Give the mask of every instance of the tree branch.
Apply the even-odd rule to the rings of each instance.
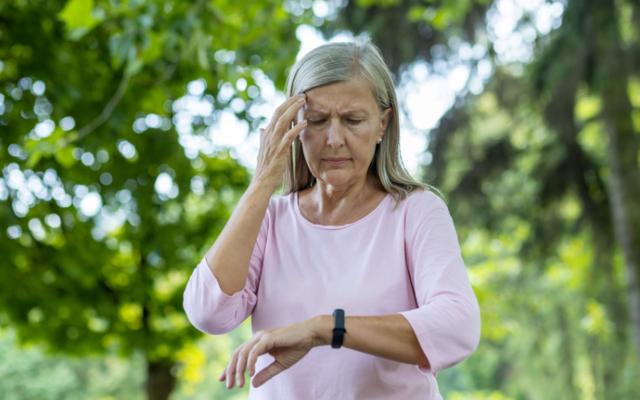
[[[70,144],[79,141],[94,131],[108,120],[116,107],[119,103],[127,90],[131,75],[124,73],[114,94],[110,99],[100,114],[90,122],[78,130],[76,135],[63,139],[61,147],[65,147]],[[171,78],[176,68],[176,64],[174,63],[169,66],[159,81],[162,82]]]
[[[70,137],[64,139],[61,147],[65,147],[70,144],[80,140],[85,137],[107,121],[115,108],[121,100],[125,93],[130,79],[129,75],[125,73],[120,81],[117,89],[100,114],[90,122],[78,130],[77,135]]]

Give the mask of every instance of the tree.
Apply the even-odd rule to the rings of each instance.
[[[124,356],[141,350],[147,361],[147,397],[166,399],[173,388],[176,353],[197,336],[182,312],[182,293],[188,276],[222,227],[249,178],[249,173],[224,150],[194,151],[185,144],[189,138],[206,140],[208,128],[233,101],[237,116],[256,125],[248,110],[261,99],[257,78],[264,74],[280,87],[298,49],[294,29],[305,17],[292,17],[278,1],[259,1],[240,7],[229,1],[57,1],[5,2],[0,5],[0,90],[0,162],[3,166],[3,178],[0,182],[1,218],[0,305],[23,342],[46,343],[52,350],[76,354],[96,353],[116,346]],[[203,105],[210,112],[186,114],[174,102],[180,98]],[[187,94],[187,84],[196,80],[196,88]]]
[[[533,15],[525,11],[516,26],[536,32],[533,61],[505,63],[498,57],[489,20],[497,2],[481,1],[424,2],[416,1],[383,1],[349,2],[336,21],[339,28],[367,32],[382,48],[399,78],[406,67],[415,61],[426,62],[436,74],[439,66],[466,64],[471,72],[466,87],[459,92],[457,100],[428,137],[433,161],[424,167],[424,177],[447,195],[462,238],[469,237],[465,248],[481,302],[486,347],[465,364],[475,380],[474,389],[502,387],[515,397],[624,398],[634,392],[634,380],[618,370],[638,371],[640,329],[638,325],[638,226],[639,171],[638,160],[638,102],[634,105],[631,96],[638,91],[638,32],[639,4],[635,1],[621,1],[614,5],[593,1],[572,0],[560,3],[564,11],[561,25],[547,34],[536,31]],[[493,73],[480,94],[469,89],[478,61],[490,61]],[[481,60],[460,61],[457,52],[461,45],[485,47]],[[410,21],[399,29],[388,21]],[[544,335],[530,335],[544,325]],[[483,369],[472,369],[476,358]],[[568,250],[584,254],[569,257]],[[546,381],[544,387],[528,383]],[[636,337],[635,350],[629,334]],[[613,231],[618,242],[612,247]],[[617,257],[620,249],[625,263]]]

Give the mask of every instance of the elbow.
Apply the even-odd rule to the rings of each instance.
[[[467,333],[462,341],[461,346],[462,350],[469,356],[476,351],[480,343],[481,331],[481,318],[479,306],[476,300],[472,305],[467,308],[467,312],[465,325],[467,328]]]
[[[447,349],[442,352],[449,354],[442,359],[432,360],[431,367],[433,370],[438,371],[450,367],[459,363],[470,357],[477,349],[480,342],[481,330],[480,315],[478,306],[475,301],[472,305],[467,303],[464,307],[458,307],[459,312],[455,324],[448,326],[448,332],[447,339],[440,343],[440,349]],[[447,344],[446,340],[450,340]]]
[[[450,333],[452,354],[456,354],[455,361],[451,364],[456,364],[471,356],[477,349],[480,343],[481,329],[481,320],[479,306],[475,298],[474,301],[464,301],[456,302],[455,313],[456,317],[451,320],[451,324],[447,326],[447,331]]]
[[[183,302],[183,308],[188,320],[191,324],[193,326],[201,332],[213,335],[218,335],[227,333],[234,329],[235,326],[232,321],[222,321],[215,312],[204,312],[202,307],[198,307],[193,305],[185,298]]]
[[[432,303],[423,308],[423,314],[415,318],[416,312],[412,312],[414,325],[418,326],[423,335],[417,336],[424,354],[419,357],[418,364],[422,371],[429,371],[434,374],[441,370],[457,364],[468,358],[477,350],[480,340],[480,315],[478,302],[457,299],[449,302]]]
[[[199,319],[197,320],[190,320],[191,324],[197,329],[202,332],[212,335],[220,335],[225,334],[233,330],[234,326],[230,324],[224,325],[213,323],[209,320],[203,319]]]

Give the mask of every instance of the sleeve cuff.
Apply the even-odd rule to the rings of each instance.
[[[219,299],[219,304],[225,304],[231,301],[242,298],[243,289],[230,295],[224,292],[221,288],[218,281],[206,262],[206,258],[203,257],[197,267],[198,274],[205,284],[206,286],[211,288],[212,290],[211,294],[215,297]]]
[[[403,315],[407,320],[412,328],[416,336],[421,348],[429,363],[428,367],[421,364],[416,367],[424,374],[429,373],[435,375],[444,367],[438,362],[439,358],[438,353],[429,336],[422,328],[421,320],[424,318],[424,311],[419,308],[400,312],[398,314]]]
[[[213,334],[220,334],[228,332],[237,326],[243,307],[243,289],[229,296],[222,291],[217,280],[209,268],[204,257],[195,269],[185,289],[183,307],[191,324],[202,332]]]

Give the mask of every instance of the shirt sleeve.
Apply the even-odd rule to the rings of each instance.
[[[480,338],[480,312],[477,299],[469,282],[452,218],[445,203],[432,192],[411,196],[405,218],[405,253],[418,308],[400,312],[409,322],[429,363],[429,367],[420,364],[420,370],[436,375],[440,370],[452,366],[470,356],[478,346]]]
[[[203,332],[213,334],[224,334],[236,328],[252,313],[255,307],[263,260],[270,222],[270,213],[267,209],[251,256],[247,279],[243,289],[230,295],[222,291],[216,278],[203,257],[193,272],[186,286],[183,297],[183,307],[191,324]]]

